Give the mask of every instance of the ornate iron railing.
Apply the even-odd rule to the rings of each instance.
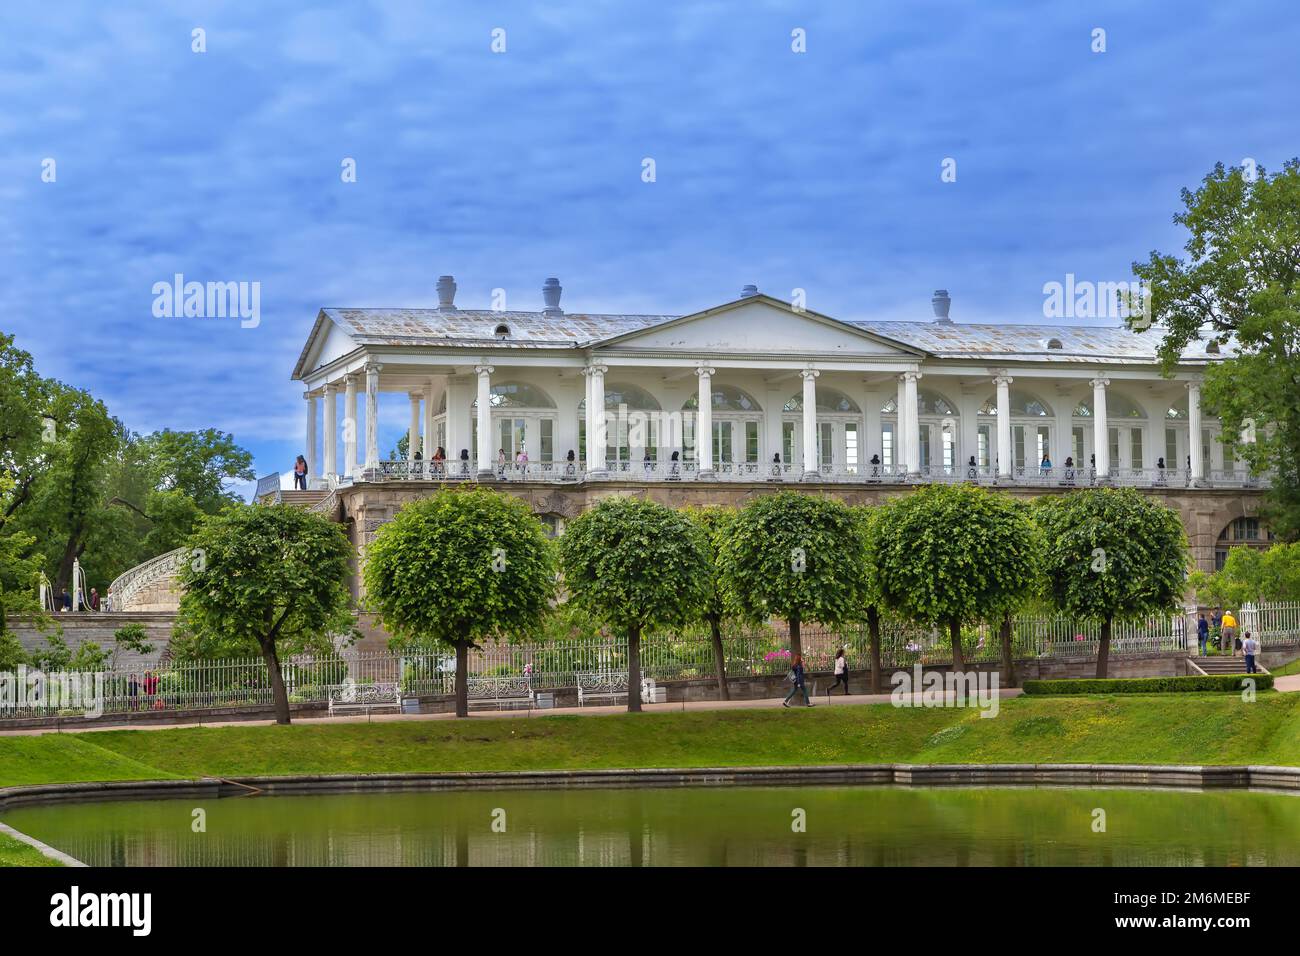
[[[187,548],[182,547],[155,557],[136,566],[125,572],[112,582],[108,592],[112,602],[112,609],[116,611],[130,610],[129,605],[140,591],[166,577],[174,575],[180,561],[184,560],[188,552]]]

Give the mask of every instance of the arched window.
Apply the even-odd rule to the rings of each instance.
[[[504,324],[498,324],[494,330],[494,334],[499,337],[506,337],[510,335],[510,330],[508,326]]]
[[[1054,337],[1047,340],[1046,347],[1049,350],[1059,350],[1063,349],[1063,342],[1058,338]]]
[[[833,388],[820,386],[816,388],[817,411],[821,413],[859,413],[860,409],[854,401],[843,393]],[[786,402],[783,409],[786,412],[799,412],[803,411],[802,393],[797,393]]]
[[[1011,415],[1019,417],[1051,417],[1053,413],[1052,409],[1046,402],[1027,392],[1013,388],[1009,391],[1009,406]],[[979,410],[979,415],[997,415],[997,400],[996,393],[983,403]]]
[[[616,383],[607,383],[604,390],[605,409],[617,409],[623,405],[630,411],[659,411],[661,407],[658,401],[650,392],[636,385]],[[586,412],[586,399],[579,402],[579,412]]]
[[[492,385],[490,403],[492,408],[554,408],[555,404],[546,392],[536,386],[519,382],[505,382]],[[471,404],[471,408],[477,409],[477,397]]]
[[[712,388],[712,409],[717,412],[761,412],[761,407],[751,395],[736,386],[714,384]],[[683,405],[683,410],[691,411],[698,410],[698,394],[691,396]]]
[[[925,415],[955,416],[959,413],[956,406],[939,393],[924,389],[918,389],[918,399],[919,413]],[[897,401],[896,396],[891,396],[881,407],[882,414],[897,414]]]
[[[1120,393],[1108,391],[1106,396],[1107,416],[1108,422],[1126,418],[1139,419],[1145,419],[1146,415],[1137,404]],[[1093,407],[1091,398],[1086,398],[1078,403],[1074,410],[1074,417],[1093,418]]]
[[[1257,517],[1238,517],[1230,522],[1221,532],[1216,543],[1215,552],[1215,570],[1221,570],[1226,562],[1229,550],[1234,547],[1250,547],[1260,549],[1266,549],[1276,542],[1275,534],[1262,525]]]

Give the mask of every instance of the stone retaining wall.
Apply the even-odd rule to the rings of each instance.
[[[722,786],[902,785],[907,786],[1112,786],[1282,790],[1300,794],[1300,767],[1062,764],[919,765],[881,764],[872,765],[551,771],[262,776],[219,779],[143,781],[59,784],[0,788],[0,811],[27,805],[97,801],[183,798],[204,799],[261,794],[305,795],[342,792]]]

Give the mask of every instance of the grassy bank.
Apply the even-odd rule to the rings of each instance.
[[[0,867],[60,866],[61,864],[48,858],[34,848],[22,842],[15,840],[4,834],[0,834]]]
[[[282,774],[826,764],[888,762],[933,763],[1060,762],[1300,765],[1300,695],[1271,693],[1250,704],[1219,694],[1018,699],[1003,701],[998,718],[980,718],[977,711],[950,709],[897,709],[885,704],[807,709],[648,713],[637,716],[572,716],[268,727],[212,727],[0,738],[0,786],[52,782]]]

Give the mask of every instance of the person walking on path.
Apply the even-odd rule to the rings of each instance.
[[[805,685],[805,670],[801,655],[794,655],[788,677],[793,686],[783,702],[783,707],[788,707],[791,699],[798,693],[802,694],[806,706],[810,707],[814,706],[810,700]]]
[[[839,648],[836,652],[834,660],[834,682],[827,691],[828,698],[835,688],[842,683],[844,688],[844,695],[849,695],[848,673],[847,658],[844,648]]]
[[[1236,657],[1237,644],[1235,640],[1236,636],[1237,621],[1230,610],[1225,610],[1221,620],[1222,634],[1221,650],[1224,650]]]
[[[1206,656],[1209,636],[1209,625],[1203,612],[1199,616],[1197,623],[1197,630],[1199,653],[1200,656]]]
[[[1245,639],[1243,643],[1243,650],[1246,666],[1246,673],[1253,674],[1257,673],[1256,662],[1256,658],[1259,652],[1259,642],[1252,636],[1251,632],[1245,632]]]

